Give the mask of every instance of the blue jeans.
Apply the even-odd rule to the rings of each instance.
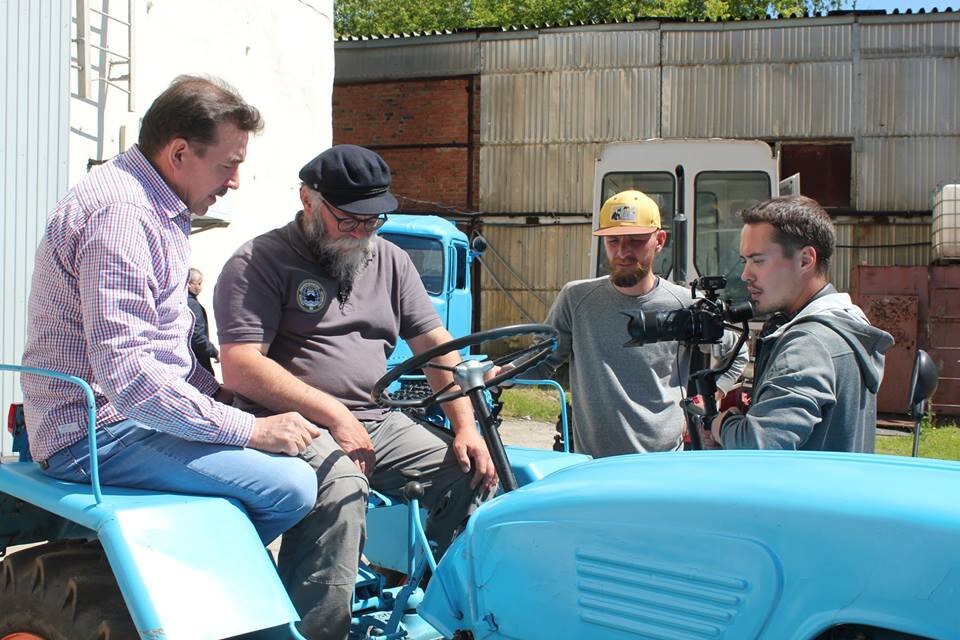
[[[166,433],[147,429],[131,419],[98,428],[97,433],[99,476],[101,484],[157,491],[232,498],[243,506],[265,545],[301,520],[313,508],[317,495],[317,477],[313,469],[300,458],[262,452],[254,449],[185,440]],[[43,466],[45,473],[58,479],[83,483],[90,483],[88,439],[84,439],[50,456]]]

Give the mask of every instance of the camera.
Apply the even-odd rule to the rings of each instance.
[[[724,276],[703,276],[692,284],[694,302],[687,308],[646,313],[641,310],[624,313],[628,316],[628,332],[631,338],[624,346],[637,346],[664,341],[679,341],[694,345],[720,343],[726,323],[739,323],[751,319],[754,314],[752,303],[748,301],[731,304],[721,300],[716,291],[724,288],[728,282]],[[703,297],[697,298],[698,289],[703,291]]]

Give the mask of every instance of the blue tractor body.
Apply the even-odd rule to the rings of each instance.
[[[960,535],[960,463],[870,455],[787,452],[695,452],[634,455],[593,461],[574,454],[508,448],[510,462],[520,488],[483,504],[437,565],[424,594],[416,588],[386,591],[378,577],[364,569],[358,577],[358,619],[365,627],[380,623],[388,638],[470,637],[481,638],[744,638],[905,640],[911,638],[956,638],[960,629],[960,552],[955,544]],[[46,477],[33,462],[0,463],[0,539],[2,547],[44,540],[98,538],[141,638],[220,638],[258,629],[262,638],[299,638],[292,624],[297,617],[256,534],[241,508],[228,500],[66,483]],[[395,535],[395,549],[368,549],[388,557],[406,553],[411,561],[395,568],[409,574],[423,575],[423,529],[409,514],[420,509],[374,496],[369,526]],[[25,552],[7,555],[3,565]]]
[[[279,579],[271,559],[241,505],[224,498],[171,494],[114,487],[100,487],[95,455],[92,464],[90,485],[59,481],[44,474],[25,451],[21,451],[19,461],[3,460],[0,464],[0,552],[5,554],[10,546],[71,539],[99,540],[139,636],[156,640],[222,638],[254,630],[287,627],[299,618]],[[87,397],[90,442],[94,440],[95,406],[91,387],[74,376],[1,364],[0,371],[18,370],[54,377],[80,385]],[[27,445],[21,407],[12,408],[10,428],[20,448]],[[3,572],[4,591],[11,588],[15,577],[12,570]]]
[[[234,636],[250,630],[284,626],[298,618],[268,554],[243,509],[223,498],[158,493],[104,486],[102,502],[97,502],[90,486],[52,480],[31,462],[0,464],[0,492],[12,506],[14,498],[54,517],[41,520],[46,526],[57,525],[72,537],[99,539],[138,631],[143,638],[218,638]],[[15,513],[4,513],[0,536],[11,536],[23,531],[5,531],[8,525],[18,525]],[[46,534],[38,539],[13,538],[18,543],[34,542],[54,537]]]

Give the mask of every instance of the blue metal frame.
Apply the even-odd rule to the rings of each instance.
[[[423,511],[417,498],[412,498],[405,504],[407,517],[408,563],[405,569],[407,579],[404,585],[398,588],[384,589],[375,597],[355,604],[355,611],[360,614],[353,620],[351,637],[366,637],[365,630],[373,628],[378,630],[377,638],[388,640],[397,640],[404,638],[411,640],[421,640],[439,638],[438,633],[417,615],[408,612],[418,607],[424,595],[420,585],[428,569],[435,576],[437,569],[433,548],[426,535],[423,524]],[[440,588],[447,598],[448,602],[452,601],[442,584]],[[361,566],[361,574],[366,570]]]
[[[91,488],[97,505],[103,501],[99,478],[99,469],[96,448],[96,405],[93,390],[87,382],[78,377],[49,370],[16,365],[0,364],[0,372],[5,371],[23,374],[24,373],[53,378],[65,381],[79,386],[83,392],[86,405],[88,424],[88,441],[91,452],[90,464]]]
[[[554,388],[559,395],[560,405],[561,409],[560,411],[561,429],[563,441],[563,453],[570,453],[569,442],[569,426],[566,396],[563,386],[554,380],[543,379],[539,380],[513,379],[510,383],[531,386],[548,386]]]

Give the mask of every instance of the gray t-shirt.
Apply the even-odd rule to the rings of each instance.
[[[442,325],[409,256],[401,248],[376,236],[372,260],[357,278],[344,306],[338,300],[339,285],[316,264],[296,220],[260,236],[241,246],[225,265],[214,292],[214,307],[220,344],[241,343],[269,343],[268,356],[302,381],[339,399],[360,419],[379,419],[386,412],[371,401],[370,394],[374,384],[386,371],[386,361],[400,337],[410,339]],[[260,416],[272,413],[246,397],[238,396],[235,405]]]
[[[623,347],[630,338],[624,312],[642,310],[645,314],[688,307],[693,300],[689,289],[659,278],[651,291],[641,296],[629,296],[617,291],[608,277],[570,282],[562,289],[545,321],[559,332],[559,347],[544,364],[523,376],[529,378],[547,375],[569,359],[573,401],[574,445],[576,451],[598,457],[641,452],[668,451],[680,449],[685,417],[680,403],[685,396],[691,360],[691,348],[675,341],[658,342],[637,347]],[[718,387],[726,391],[732,387],[747,361],[745,349],[729,371],[718,380]],[[729,352],[736,343],[736,335],[729,331],[724,337],[724,351]]]

